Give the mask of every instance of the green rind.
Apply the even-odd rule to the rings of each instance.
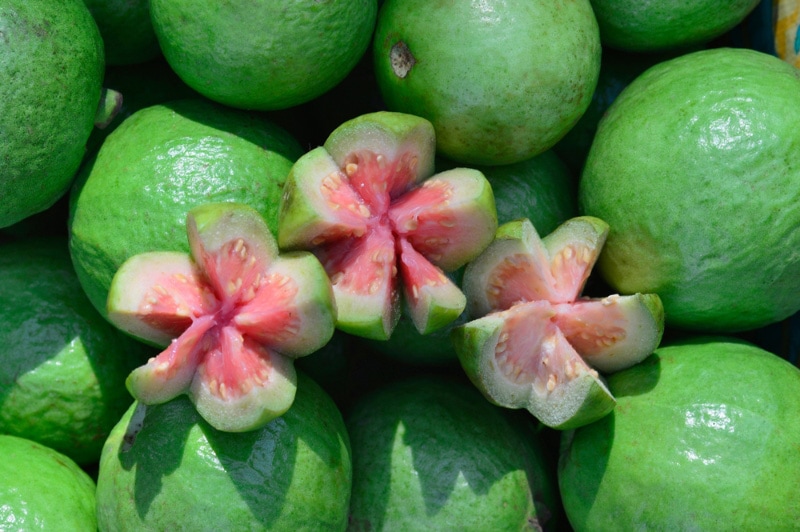
[[[124,262],[111,281],[107,305],[107,318],[117,328],[136,338],[154,346],[166,347],[174,337],[140,319],[140,307],[146,291],[152,288],[152,278],[154,273],[168,275],[176,273],[188,275],[196,272],[196,266],[189,255],[181,252],[162,251],[138,254],[131,257]]]
[[[309,252],[288,252],[280,255],[269,269],[270,274],[275,272],[290,278],[296,283],[300,290],[292,302],[292,308],[300,323],[299,332],[275,347],[280,353],[292,357],[302,357],[310,354],[325,346],[334,334],[337,314],[333,291],[327,274],[318,259]]]
[[[604,221],[596,217],[584,215],[571,218],[562,223],[553,232],[541,238],[550,256],[554,256],[563,248],[576,242],[582,243],[588,248],[595,251],[593,257],[592,266],[604,244],[609,232],[609,225]]]
[[[337,318],[336,327],[341,331],[361,337],[374,340],[385,340],[390,337],[400,316],[401,306],[400,298],[396,293],[388,300],[379,294],[368,296],[338,290],[334,285],[334,298],[337,310]]]
[[[342,124],[332,132],[324,143],[324,147],[340,167],[344,165],[348,156],[355,151],[367,150],[377,154],[383,154],[391,159],[395,154],[405,151],[410,151],[416,156],[417,162],[414,182],[419,182],[434,174],[435,136],[432,124],[424,118],[409,114],[385,111],[363,114]]]
[[[215,253],[224,245],[234,239],[242,239],[247,243],[248,253],[253,254],[258,262],[267,267],[278,254],[278,246],[263,216],[257,211],[246,204],[231,202],[204,203],[191,209],[187,215],[187,228],[190,248],[195,259],[199,260],[201,254],[197,244],[201,243],[207,253]],[[199,239],[193,237],[195,233]]]
[[[313,246],[312,242],[314,238],[324,233],[331,224],[339,224],[342,220],[328,205],[321,192],[323,179],[332,174],[341,174],[341,170],[324,147],[316,147],[300,157],[293,165],[287,177],[281,202],[277,235],[280,249],[308,249]]]
[[[611,373],[625,369],[640,362],[649,356],[659,345],[663,336],[665,315],[663,305],[660,298],[657,294],[638,294],[615,296],[606,299],[613,300],[613,304],[621,306],[626,318],[626,338],[607,347],[599,346],[597,351],[592,352],[580,351],[581,355],[588,364],[605,373]]]
[[[537,246],[538,249],[532,249],[529,244],[540,242],[538,235],[530,235],[531,231],[535,231],[532,225],[525,218],[508,222],[499,226],[495,234],[495,238],[478,257],[466,265],[464,273],[462,288],[466,296],[469,315],[475,318],[483,316],[494,310],[488,299],[487,288],[489,284],[488,279],[496,267],[509,256],[517,254],[537,255],[543,259],[546,259],[546,251],[542,245]]]
[[[248,392],[237,397],[221,398],[210,391],[205,381],[196,375],[188,393],[196,407],[199,414],[215,429],[226,432],[245,432],[258,429],[282,415],[291,407],[295,399],[297,387],[297,375],[292,359],[274,353],[270,358],[270,369],[268,378],[264,385],[254,387]]]
[[[473,260],[491,243],[498,228],[497,213],[492,186],[482,172],[469,168],[455,168],[434,174],[431,179],[447,182],[453,186],[454,195],[447,200],[450,204],[445,208],[457,211],[459,224],[457,234],[463,236],[458,243],[460,247],[448,246],[440,259],[430,261],[446,271],[453,271]]]
[[[467,301],[465,295],[453,282],[448,279],[447,283],[432,286],[424,285],[418,288],[419,294],[416,306],[408,297],[405,299],[407,311],[419,333],[425,335],[440,329],[450,324],[460,317],[466,306]]]
[[[501,317],[491,314],[453,329],[451,336],[457,355],[466,374],[476,387],[493,403],[508,408],[524,408],[545,425],[558,430],[571,429],[591,423],[603,417],[614,409],[616,402],[601,378],[585,372],[567,383],[560,383],[548,397],[541,397],[530,384],[518,385],[508,381],[498,370],[495,355],[499,335],[505,324]]]

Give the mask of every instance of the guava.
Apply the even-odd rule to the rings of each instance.
[[[490,404],[466,380],[424,374],[395,380],[363,396],[354,404],[345,420],[351,440],[353,463],[353,482],[349,531],[389,530],[457,530],[477,532],[495,530],[555,530],[560,510],[554,471],[548,467],[552,459],[539,435],[514,423],[506,411]]]
[[[329,342],[334,330],[335,307],[329,281],[319,261],[309,252],[278,254],[276,243],[263,217],[245,204],[222,203],[197,206],[187,215],[187,230],[191,255],[181,252],[151,252],[134,255],[119,268],[111,283],[108,301],[108,319],[122,330],[138,338],[167,348],[131,373],[126,382],[131,394],[143,404],[160,404],[184,393],[190,396],[202,417],[216,429],[235,432],[254,430],[284,413],[292,404],[296,391],[296,374],[292,359],[312,353]]]
[[[48,447],[28,439],[6,434],[0,434],[0,488],[0,528],[7,530],[60,530],[89,531],[96,530],[97,524],[95,504],[95,483],[89,475],[67,456]]]
[[[800,111],[800,77],[798,69],[773,56],[747,49],[717,48],[686,54],[651,67],[624,89],[601,120],[582,173],[578,193],[580,213],[601,218],[612,227],[598,262],[598,271],[614,291],[624,294],[640,292],[657,293],[663,301],[668,326],[702,332],[741,332],[781,320],[800,310],[800,255],[792,250],[800,249]]]
[[[611,295],[599,299],[580,296],[610,229],[604,221],[591,217],[576,217],[565,222],[542,240],[527,219],[505,223],[499,228],[495,239],[478,258],[467,265],[464,275],[463,288],[468,299],[471,321],[452,330],[452,338],[461,364],[468,376],[490,401],[507,408],[526,408],[545,425],[560,429],[572,428],[589,423],[607,414],[614,408],[615,401],[597,370],[610,373],[635,364],[651,354],[661,341],[664,327],[663,305],[655,294]]]
[[[576,123],[590,102],[600,68],[601,45],[599,29],[589,0],[574,0],[567,2],[532,2],[528,0],[484,0],[480,2],[432,2],[428,0],[386,0],[379,11],[372,47],[375,74],[379,89],[388,110],[413,114],[431,120],[436,131],[437,150],[440,154],[463,164],[508,164],[528,159],[549,149]]]
[[[51,206],[67,191],[83,159],[86,142],[92,130],[101,98],[104,64],[103,41],[91,13],[82,0],[5,0],[0,6],[0,100],[0,227],[7,227]]]
[[[97,482],[97,507],[98,527],[101,532],[128,530],[209,530],[224,531],[309,530],[342,531],[346,529],[352,479],[352,469],[349,439],[341,414],[329,396],[308,376],[299,371],[297,398],[288,411],[259,429],[245,433],[232,433],[216,430],[200,417],[187,397],[181,396],[163,404],[147,406],[136,402],[121,419],[106,442],[100,464]]]
[[[800,370],[787,361],[752,344],[730,337],[695,336],[664,344],[642,363],[609,376],[608,385],[618,402],[614,412],[590,425],[563,433],[558,476],[563,505],[574,530],[794,530],[800,526],[800,507],[797,503],[797,481],[800,476],[800,402]]]
[[[390,338],[401,311],[401,300],[418,331],[424,334],[438,329],[455,320],[465,308],[466,300],[462,292],[445,274],[462,266],[479,254],[491,240],[497,225],[496,211],[491,187],[482,172],[467,168],[457,168],[434,174],[435,139],[432,125],[425,119],[401,113],[377,112],[359,116],[342,124],[329,135],[324,145],[311,150],[297,160],[288,174],[280,211],[278,241],[281,248],[310,250],[319,258],[332,282],[337,308],[337,327],[351,334],[376,339]]]

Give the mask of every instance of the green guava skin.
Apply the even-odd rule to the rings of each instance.
[[[99,531],[139,530],[346,530],[352,475],[349,439],[340,412],[327,394],[306,375],[298,374],[299,385],[295,402],[287,412],[261,429],[243,433],[217,432],[200,418],[188,398],[181,396],[165,404],[140,408],[134,403],[107,439],[99,467],[97,497]]]
[[[599,24],[603,46],[637,52],[649,52],[680,49],[704,44],[721,35],[738,24],[759,4],[759,0],[646,0],[590,0]]]
[[[453,530],[476,531],[503,530],[541,530],[555,526],[560,509],[545,447],[536,434],[525,432],[522,425],[515,425],[504,410],[489,404],[468,382],[425,373],[393,381],[360,398],[351,408],[346,420],[353,451],[353,485],[349,531],[387,530]]]
[[[89,475],[68,457],[48,447],[30,440],[6,434],[0,434],[0,479],[0,526],[5,530],[48,530],[93,531],[97,528],[95,505],[95,483]]]
[[[800,127],[800,71],[777,58],[752,50],[718,48],[691,53],[653,66],[624,89],[600,123],[581,177],[578,195],[580,213],[600,217],[612,228],[596,268],[617,293],[657,293],[663,301],[668,326],[705,332],[728,333],[749,330],[784,319],[800,309],[800,256],[794,250],[800,249]]]
[[[563,434],[559,471],[559,487],[567,516],[574,530],[792,530],[800,527],[800,507],[797,503],[797,480],[800,476],[800,402],[800,370],[782,358],[743,341],[725,336],[695,336],[663,346],[642,363],[608,377],[608,386],[618,401],[614,411],[597,422]]]
[[[553,146],[577,121],[588,106],[599,74],[601,46],[598,27],[589,1],[535,2],[520,0],[479,2],[433,2],[426,0],[386,0],[381,7],[373,41],[373,60],[379,89],[388,109],[425,117],[435,125],[438,153],[455,161],[472,164],[507,164],[533,157]]]
[[[53,205],[68,189],[83,158],[86,142],[94,126],[95,115],[101,96],[104,66],[103,42],[91,13],[81,0],[6,0],[0,6],[0,87],[0,227],[7,227]]]

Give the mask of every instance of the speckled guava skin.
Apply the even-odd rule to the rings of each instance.
[[[580,213],[600,217],[610,225],[610,234],[598,262],[598,271],[619,293],[658,292],[665,307],[667,325],[705,332],[731,333],[752,329],[782,320],[800,309],[800,184],[800,71],[775,57],[748,49],[717,48],[687,54],[651,67],[623,90],[599,125],[581,176],[578,194]]]
[[[525,0],[491,0],[479,2],[447,2],[423,0],[386,0],[379,11],[373,44],[373,55],[378,86],[388,109],[426,117],[435,125],[438,152],[455,161],[474,164],[510,164],[538,155],[556,143],[577,121],[588,106],[598,78],[601,52],[598,26],[588,0],[571,0],[555,2],[532,2]]]
[[[800,527],[800,507],[797,503],[797,481],[800,476],[800,402],[800,370],[784,359],[750,344],[728,337],[694,337],[660,347],[644,362],[610,376],[607,382],[618,403],[614,411],[599,421],[564,434],[559,469],[559,485],[568,518],[575,531],[634,530],[792,530]]]
[[[98,526],[100,531],[137,530],[345,530],[352,478],[349,440],[341,415],[330,397],[308,376],[299,374],[300,386],[294,403],[288,412],[259,430],[234,434],[215,430],[200,418],[191,402],[184,395],[162,405],[138,408],[136,402],[112,432],[105,446],[99,469],[97,495]]]

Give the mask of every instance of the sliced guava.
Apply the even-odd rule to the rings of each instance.
[[[465,308],[466,296],[444,274],[459,268],[476,257],[491,241],[497,228],[497,217],[491,185],[480,171],[466,168],[455,168],[434,175],[435,138],[432,125],[425,119],[401,113],[379,112],[360,116],[343,124],[331,133],[324,145],[308,152],[295,163],[288,177],[281,205],[278,243],[282,249],[311,251],[319,258],[331,280],[337,307],[337,328],[352,334],[373,339],[384,340],[390,337],[404,307],[418,331],[425,334],[439,329],[455,320]]]
[[[602,298],[588,298],[581,295],[609,231],[608,225],[600,219],[583,216],[568,220],[544,239],[540,237],[528,219],[509,222],[499,227],[494,241],[465,270],[463,281],[471,321],[453,329],[452,338],[461,364],[468,376],[491,402],[511,408],[526,408],[544,424],[558,429],[573,428],[596,420],[610,412],[615,402],[598,371],[613,372],[636,364],[651,354],[662,340],[665,311],[657,294],[612,295]]]
[[[124,263],[113,278],[108,299],[108,318],[119,328],[147,342],[167,348],[131,373],[126,383],[133,396],[144,404],[161,404],[181,394],[188,394],[202,417],[219,430],[235,432],[257,429],[289,409],[295,396],[296,378],[292,359],[312,353],[326,344],[334,332],[335,306],[328,277],[317,258],[305,251],[279,255],[277,245],[261,215],[248,206],[232,203],[207,204],[189,211],[186,227],[192,256],[178,252],[151,252],[133,256]]]

